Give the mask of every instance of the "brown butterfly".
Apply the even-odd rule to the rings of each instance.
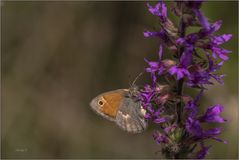
[[[114,122],[122,129],[131,133],[140,133],[146,129],[148,124],[144,117],[146,112],[144,108],[141,106],[139,101],[137,101],[136,96],[138,92],[138,87],[131,85],[133,86],[128,89],[119,89],[103,93],[94,98],[90,103],[91,108],[98,114],[109,120]],[[137,77],[133,83],[135,82]]]

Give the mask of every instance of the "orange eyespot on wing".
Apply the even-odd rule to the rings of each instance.
[[[118,109],[122,101],[123,97],[124,96],[120,93],[116,92],[109,92],[111,93],[107,93],[103,95],[102,96],[98,102],[98,103],[100,107],[100,111],[109,116],[113,118],[115,118],[118,111]]]

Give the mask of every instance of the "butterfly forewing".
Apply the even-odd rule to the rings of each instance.
[[[109,120],[114,121],[120,105],[121,104],[124,97],[126,93],[126,90],[124,89],[118,89],[118,90],[106,92],[101,94],[93,99],[90,104],[91,108],[98,114],[108,119]]]

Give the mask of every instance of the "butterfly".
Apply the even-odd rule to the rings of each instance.
[[[128,89],[119,89],[103,93],[95,97],[90,103],[91,108],[98,114],[109,120],[114,122],[122,129],[130,133],[140,133],[144,131],[147,127],[148,125],[147,121],[144,117],[146,113],[146,110],[142,107],[140,103],[137,99],[136,97],[138,93],[138,87],[134,85],[133,85]],[[136,80],[132,83],[134,84]]]

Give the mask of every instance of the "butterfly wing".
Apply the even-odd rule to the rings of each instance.
[[[131,133],[140,133],[144,131],[147,127],[147,122],[144,117],[145,113],[145,111],[142,107],[139,102],[137,102],[131,98],[129,97],[125,97],[123,100],[123,101],[119,107],[116,117],[116,122],[119,127]]]
[[[123,100],[125,96],[125,94],[129,91],[125,89],[119,89],[117,90],[111,91],[103,93],[93,99],[90,104],[91,108],[98,114],[109,120],[114,121],[116,121],[115,120],[119,107]]]

